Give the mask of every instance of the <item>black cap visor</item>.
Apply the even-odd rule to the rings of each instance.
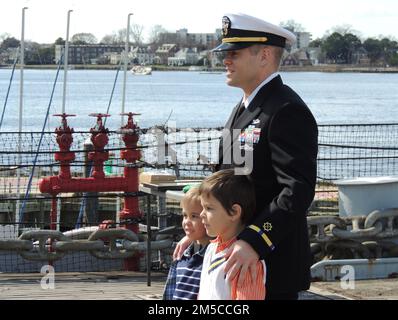
[[[225,42],[223,43],[222,43],[215,48],[210,51],[214,52],[229,51],[233,51],[243,49],[251,46],[257,44],[263,44],[265,43],[255,42],[239,42],[229,43]]]
[[[270,33],[256,31],[235,29],[228,29],[228,35],[223,37],[223,42],[218,46],[212,50],[213,52],[238,50],[246,48],[256,44],[270,45],[272,46],[285,47],[286,41],[284,37],[274,34]],[[243,41],[249,39],[253,41]]]

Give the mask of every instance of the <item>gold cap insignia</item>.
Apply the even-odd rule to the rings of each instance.
[[[228,32],[231,26],[231,22],[229,18],[226,16],[225,15],[222,19],[222,34],[224,37],[228,35]]]

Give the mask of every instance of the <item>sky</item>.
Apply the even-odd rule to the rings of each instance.
[[[304,29],[312,34],[312,40],[321,37],[336,26],[350,25],[361,38],[384,36],[398,40],[398,0],[334,0],[330,1],[310,0],[288,0],[280,1],[258,0],[200,0],[195,2],[184,0],[153,0],[149,1],[141,0],[63,0],[8,0],[1,3],[0,12],[0,38],[5,32],[20,40],[21,32],[22,8],[26,6],[25,23],[25,39],[41,43],[52,43],[59,37],[66,38],[66,32],[67,10],[74,10],[71,14],[70,37],[76,33],[93,33],[99,41],[104,36],[127,27],[127,15],[132,12],[131,23],[144,26],[144,38],[148,39],[151,28],[155,25],[160,25],[167,30],[172,32],[185,27],[190,33],[211,33],[221,26],[221,19],[224,14],[241,12],[258,17],[274,24],[278,24],[283,21],[292,20],[302,25]]]

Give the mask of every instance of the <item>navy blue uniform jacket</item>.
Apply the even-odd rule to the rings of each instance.
[[[239,141],[248,145],[240,152],[252,152],[253,164],[251,175],[255,184],[257,209],[253,221],[238,237],[249,243],[267,264],[267,295],[290,293],[308,289],[310,285],[310,271],[311,259],[306,216],[309,207],[314,197],[316,180],[316,162],[318,147],[318,131],[316,122],[308,107],[296,93],[282,82],[281,77],[278,76],[262,87],[246,110],[237,118],[238,104],[234,109],[225,126],[226,129],[240,129]],[[232,146],[230,142],[226,145],[221,138],[220,147],[220,156],[218,170],[233,167],[237,164],[223,164],[223,160],[231,158]]]

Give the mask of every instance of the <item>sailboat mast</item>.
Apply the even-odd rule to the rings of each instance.
[[[121,111],[121,122],[120,127],[123,127],[124,125],[125,102],[126,98],[126,85],[127,75],[128,55],[129,45],[130,23],[130,16],[134,14],[130,13],[128,15],[127,22],[126,35],[125,48],[123,56],[124,71],[123,76],[122,102]],[[116,221],[119,222],[120,220],[120,211],[121,203],[120,205],[121,200],[120,197],[117,197],[116,206]],[[122,135],[119,141],[120,148],[122,148],[123,143],[122,139]]]
[[[21,156],[22,144],[22,139],[21,132],[22,134],[23,116],[23,97],[24,81],[23,77],[24,65],[24,53],[25,47],[24,49],[25,26],[25,10],[29,8],[25,7],[22,10],[22,18],[21,39],[20,62],[20,85],[19,108],[19,120],[18,133],[19,131],[18,140],[18,159],[17,182],[17,199],[20,195],[21,183],[21,171],[20,166],[22,162]],[[20,204],[20,200],[17,200],[16,207],[16,221],[19,222],[20,218],[19,214]]]
[[[64,61],[64,73],[63,90],[62,109],[62,113],[65,113],[66,93],[67,77],[68,67],[68,63],[69,43],[69,35],[70,17],[70,13],[74,11],[73,10],[69,10],[67,14],[67,27],[65,44]]]
[[[126,33],[126,38],[124,56],[123,54],[124,61],[124,73],[123,84],[122,101],[121,114],[122,112],[121,121],[121,126],[123,126],[124,122],[124,117],[123,113],[125,113],[125,109],[126,89],[126,80],[127,74],[128,56],[129,44],[130,24],[130,16],[134,14],[130,13],[128,15]]]
[[[19,132],[23,131],[22,130],[23,110],[23,91],[24,87],[23,83],[24,65],[24,56],[25,46],[24,42],[25,28],[25,10],[29,8],[25,7],[22,10],[22,23],[21,38],[21,42],[20,63],[20,87],[19,108]]]

